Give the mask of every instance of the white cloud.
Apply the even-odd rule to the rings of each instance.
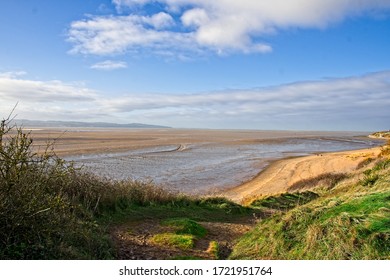
[[[23,72],[15,73],[11,72],[0,74],[0,117],[5,117],[18,101],[17,117],[35,119],[111,121],[118,122],[141,122],[186,127],[223,128],[291,129],[354,129],[365,130],[387,129],[390,122],[390,70],[361,76],[342,78],[333,78],[315,81],[300,82],[270,87],[207,92],[203,93],[174,95],[166,94],[130,94],[125,96],[109,97],[78,83],[67,83],[60,81],[42,81],[23,79]]]
[[[154,27],[154,28],[158,30],[166,28],[168,28],[174,25],[174,20],[171,15],[168,14],[164,12],[160,12],[160,13],[155,14],[150,17],[143,17],[145,23],[147,23]]]
[[[184,25],[184,26],[197,28],[209,22],[210,20],[209,16],[208,16],[206,11],[203,9],[197,8],[193,8],[195,9],[191,9],[184,12],[181,18],[181,20]]]
[[[23,76],[27,74],[25,71],[9,71],[11,72],[6,72],[0,73],[0,79],[9,79],[16,78],[20,76]]]
[[[79,84],[73,83],[66,83],[57,80],[47,81],[28,80],[19,78],[19,77],[26,72],[19,72],[15,73],[9,72],[4,74],[0,74],[0,96],[3,100],[24,101],[50,102],[57,101],[73,102],[74,101],[89,101],[94,99],[97,94],[93,91]]]
[[[117,61],[107,60],[95,64],[90,67],[92,69],[101,70],[105,70],[109,71],[111,70],[122,69],[127,68],[127,63],[123,61]]]
[[[390,72],[380,72],[359,77],[355,77],[296,83],[266,88],[214,92],[199,94],[175,95],[131,95],[109,100],[100,100],[101,104],[105,111],[114,114],[125,114],[136,115],[142,112],[147,116],[154,116],[163,115],[168,119],[177,119],[181,114],[185,114],[187,126],[192,123],[203,123],[204,127],[217,126],[223,127],[236,126],[238,121],[244,122],[246,127],[254,127],[261,124],[267,124],[268,130],[277,127],[301,128],[306,125],[318,129],[324,129],[325,122],[330,122],[328,129],[335,126],[351,123],[357,126],[363,121],[373,126],[390,122],[390,114],[388,110],[390,106]]]
[[[169,108],[196,108],[204,106],[222,109],[219,114],[223,114],[226,109],[235,111],[236,113],[252,111],[256,113],[266,111],[280,113],[279,109],[295,111],[305,110],[301,112],[318,110],[324,108],[330,111],[340,108],[352,107],[356,108],[361,105],[378,103],[379,105],[390,104],[390,72],[380,72],[357,77],[334,79],[306,82],[300,82],[272,87],[254,89],[221,91],[197,94],[165,95],[130,95],[116,99],[104,100],[103,102],[108,111],[126,112],[137,110]]]
[[[136,15],[109,17],[103,16],[93,17],[86,20],[78,21],[72,23],[69,33],[69,41],[75,44],[71,52],[76,53],[104,55],[127,52],[139,52],[148,49],[155,51],[168,49],[173,50],[180,48],[187,48],[192,42],[190,34],[183,34],[159,29],[170,24],[169,15],[158,14],[151,16],[140,16]]]
[[[22,79],[26,72],[8,72],[6,73],[0,73],[0,118],[6,117],[18,102],[18,106],[16,112],[20,117],[35,118],[39,118],[54,119],[63,118],[67,119],[76,117],[83,112],[89,111],[89,114],[84,115],[85,119],[89,115],[97,113],[96,108],[91,109],[97,97],[97,92],[84,86],[83,84],[77,83],[67,83],[57,80],[45,81]]]
[[[251,53],[264,53],[272,51],[272,47],[264,41],[264,36],[270,33],[274,33],[291,28],[325,28],[344,19],[369,13],[389,12],[390,0],[288,0],[256,0],[156,0],[113,0],[112,2],[120,13],[125,8],[129,15],[115,15],[102,17],[94,16],[84,20],[72,22],[69,32],[69,41],[74,44],[72,52],[100,55],[121,52],[134,52],[144,48],[155,53],[172,49],[179,52],[195,52],[212,51],[216,53],[223,54],[234,52]],[[146,4],[156,5],[161,11],[155,14],[144,16],[145,11],[139,8]]]

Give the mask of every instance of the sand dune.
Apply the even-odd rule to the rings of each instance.
[[[237,202],[241,202],[245,198],[253,196],[269,195],[282,193],[287,191],[288,187],[301,180],[311,178],[325,173],[348,172],[355,170],[358,164],[365,159],[372,157],[376,157],[380,152],[380,146],[375,148],[351,151],[328,153],[280,160],[273,163],[252,180],[230,190],[224,191],[223,196],[224,196]]]

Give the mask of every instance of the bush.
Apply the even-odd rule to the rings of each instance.
[[[86,193],[81,194],[79,190],[72,188],[76,170],[73,166],[56,157],[49,144],[41,156],[33,151],[33,141],[28,133],[24,133],[21,128],[10,126],[8,120],[3,120],[0,125],[0,259],[39,259],[70,258],[74,259],[95,258],[111,258],[110,245],[96,225],[91,212],[83,205],[91,202]]]

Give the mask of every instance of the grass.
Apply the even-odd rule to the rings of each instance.
[[[170,227],[175,231],[175,234],[187,234],[192,235],[198,238],[202,238],[203,237],[207,234],[207,230],[203,227],[193,220],[186,218],[175,218],[173,219],[169,219],[162,222],[162,225]]]
[[[176,247],[185,250],[192,249],[194,246],[195,237],[193,235],[187,234],[165,233],[160,233],[162,234],[157,234],[152,237],[151,241],[157,245],[162,245]]]
[[[381,149],[380,157],[381,156],[389,156],[390,154],[390,140],[388,140],[386,145],[384,145]],[[390,132],[388,132],[388,135],[390,134]],[[387,135],[388,139],[390,136],[388,136]]]
[[[211,241],[209,244],[209,246],[207,250],[207,252],[211,254],[212,255],[214,259],[219,259],[220,257],[220,249],[219,245],[217,241]]]
[[[357,259],[361,260],[370,259],[390,259],[390,170],[389,159],[383,158],[375,163],[373,168],[362,171],[363,180],[350,180],[346,183],[336,185],[330,191],[321,193],[320,197],[286,212],[281,212],[267,219],[260,221],[252,231],[243,236],[235,247],[230,258],[235,259]],[[370,176],[376,180],[369,180],[364,176]]]
[[[302,205],[311,201],[319,197],[319,195],[315,193],[310,191],[299,193],[286,193],[275,196],[271,196],[264,198],[254,200],[251,204],[252,207],[265,208],[274,209],[284,211],[291,209],[299,205]]]
[[[166,246],[171,246],[186,250],[187,249],[191,249],[194,247],[196,239],[204,237],[207,233],[207,230],[199,224],[193,220],[186,218],[176,218],[172,219],[168,219],[161,222],[162,225],[166,227],[168,231],[172,231],[173,232],[168,232],[156,234],[151,237],[151,241],[156,244]]]
[[[300,191],[304,190],[313,189],[317,187],[320,187],[328,189],[332,189],[337,183],[346,178],[347,178],[347,174],[341,173],[325,173],[318,176],[312,178],[306,179],[299,181],[292,185],[288,188],[288,192]]]

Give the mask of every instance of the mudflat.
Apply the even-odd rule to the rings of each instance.
[[[36,128],[26,128],[25,131],[30,131],[34,140],[34,146],[38,149],[42,150],[48,142],[54,143],[54,147],[57,155],[64,156],[97,153],[103,153],[118,152],[153,147],[172,145],[184,145],[202,143],[219,143],[227,145],[236,145],[266,143],[277,143],[286,139],[297,138],[334,137],[356,136],[357,132],[340,132],[276,131],[236,130],[167,129],[121,129],[59,128],[44,129]]]
[[[99,175],[120,179],[130,178],[144,180],[151,180],[160,185],[176,191],[193,194],[220,194],[238,202],[249,196],[267,195],[285,192],[289,186],[300,180],[331,172],[350,172],[363,160],[379,152],[379,148],[374,148],[356,151],[346,151],[378,146],[377,140],[369,139],[364,133],[348,132],[267,131],[241,130],[154,129],[114,129],[55,128],[51,129],[31,129],[36,151],[42,151],[48,142],[54,141],[54,149],[57,155],[77,161]],[[324,152],[345,151],[333,153]],[[301,156],[315,154],[305,157]]]

